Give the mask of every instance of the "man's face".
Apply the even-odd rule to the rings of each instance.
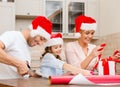
[[[27,42],[29,43],[27,44],[31,47],[38,45],[40,46],[43,45],[47,40],[43,37],[38,35],[34,37],[30,37]]]

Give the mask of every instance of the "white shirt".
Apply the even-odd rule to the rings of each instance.
[[[31,59],[30,54],[29,47],[26,41],[21,32],[17,31],[9,31],[4,33],[0,36],[0,40],[4,43],[5,47],[5,52],[9,55],[10,55],[20,60],[24,61],[28,61],[30,65]],[[16,67],[15,67],[1,63],[0,64],[0,79],[9,79],[18,78],[22,77],[17,73],[17,71]]]
[[[53,54],[49,53],[45,54],[41,62],[40,69],[41,70],[37,73],[40,73],[42,76],[47,78],[52,75],[62,75],[64,73],[63,69],[63,65],[65,62],[61,60],[57,59],[56,58]]]
[[[67,63],[71,64],[75,66],[80,67],[81,62],[84,60],[85,60],[86,56],[78,42],[79,41],[73,41],[75,42],[70,42],[66,44],[65,50],[66,58]],[[95,64],[97,59],[97,57],[95,58],[91,61],[86,69],[91,70]],[[88,45],[88,52],[87,57],[89,55],[96,46],[97,45],[89,44]]]

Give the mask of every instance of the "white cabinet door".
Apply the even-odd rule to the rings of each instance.
[[[66,25],[67,32],[66,30],[67,35],[72,36],[73,38],[75,31],[75,20],[77,16],[81,15],[85,15],[86,13],[87,3],[86,5],[86,0],[67,0],[66,3],[66,23],[67,27]]]
[[[63,9],[64,11],[63,4],[63,0],[46,0],[45,11],[47,12],[45,12],[47,17],[50,19],[53,24],[53,28],[52,31],[55,32],[62,32],[63,33],[64,32],[63,27],[63,19],[64,21],[63,12],[64,14]]]
[[[87,15],[93,17],[95,20],[96,18],[97,25],[97,29],[95,33],[94,38],[98,38],[99,34],[99,10],[100,12],[99,7],[99,0],[88,0],[87,4],[88,2],[87,7],[88,5],[87,10]]]
[[[4,32],[5,31],[10,30],[14,30],[15,28],[14,29],[15,23],[15,12],[14,3],[9,3],[5,2],[4,4],[4,2],[0,2],[0,34]]]
[[[25,16],[23,15],[28,16],[34,16],[43,15],[44,11],[43,13],[44,10],[43,9],[44,5],[43,7],[44,3],[43,1],[45,0],[15,0],[16,11],[16,15],[18,15],[23,16],[21,15]]]

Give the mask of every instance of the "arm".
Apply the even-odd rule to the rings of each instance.
[[[9,55],[6,55],[8,54],[4,51],[5,47],[5,46],[2,42],[1,40],[0,43],[0,62],[8,65],[15,66],[17,68],[18,72],[20,75],[23,75],[29,72],[27,71],[29,70],[25,62],[19,60]]]
[[[84,70],[80,68],[78,68],[66,63],[63,64],[63,69],[71,72],[71,74],[74,74],[75,75],[80,73],[84,75],[91,75],[90,72],[91,71]]]
[[[99,51],[97,50],[101,48],[102,47],[99,46],[95,47],[92,51],[81,63],[81,68],[86,69],[93,59],[94,60],[97,62],[97,59],[94,59],[100,54],[102,54],[103,50]]]
[[[49,53],[50,54],[46,54],[43,59],[45,58],[44,62],[48,63],[47,64],[46,66],[47,66],[60,69],[62,70],[63,69],[67,71],[70,71],[72,75],[73,74],[77,74],[80,73],[84,75],[91,75],[89,71],[81,69],[82,68],[77,68],[71,65],[66,63],[61,60],[57,59],[51,54]]]
[[[93,55],[91,54],[87,56],[81,63],[81,67],[82,69],[86,69],[90,63],[93,59]]]

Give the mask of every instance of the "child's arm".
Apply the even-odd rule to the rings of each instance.
[[[90,71],[79,68],[78,68],[66,63],[63,64],[63,69],[67,71],[72,72],[70,73],[75,75],[80,73],[84,75],[91,75]]]

